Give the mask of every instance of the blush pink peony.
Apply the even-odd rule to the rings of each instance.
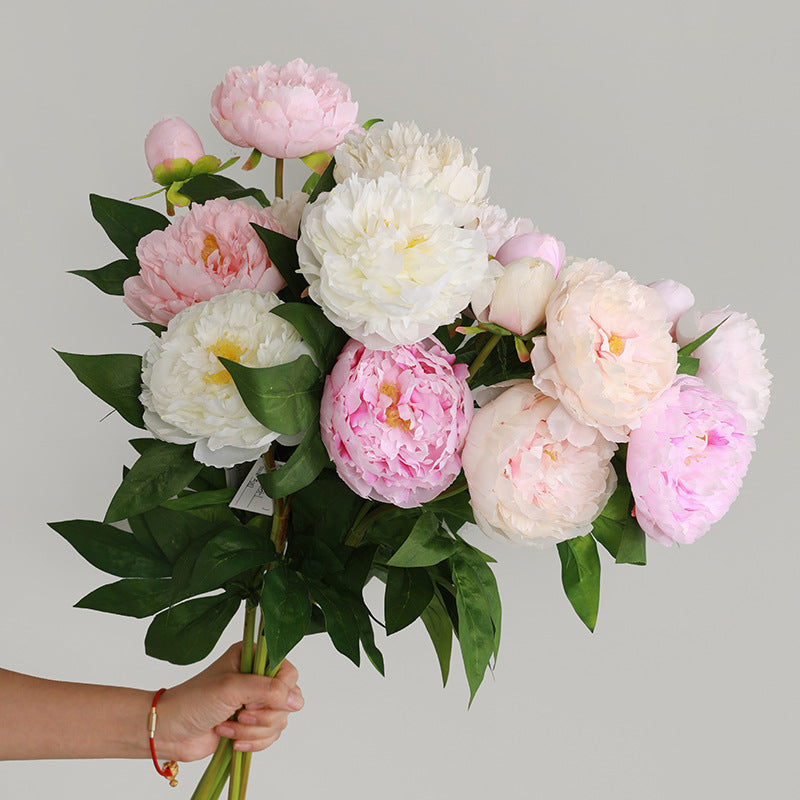
[[[649,536],[664,545],[693,542],[724,515],[738,494],[755,445],[752,437],[747,434],[745,421],[731,402],[712,391],[697,377],[679,375],[673,384],[643,416],[640,427],[631,433],[627,454],[627,471],[635,501],[635,513],[639,524]]]
[[[435,339],[427,339],[417,344],[399,346],[383,351],[369,350],[353,339],[348,342],[327,379],[322,401],[320,419],[322,438],[342,480],[360,496],[406,508],[416,507],[432,499],[450,485],[461,470],[460,454],[472,416],[472,399],[466,380],[468,370],[465,364],[454,364],[454,358]]]
[[[212,107],[211,120],[225,139],[238,146],[255,148],[265,155],[276,158],[298,158],[320,151],[331,153],[348,132],[360,129],[356,122],[358,104],[351,100],[350,89],[326,68],[316,68],[299,58],[283,66],[268,63],[245,70],[240,67],[231,68],[212,94],[211,103]]]
[[[154,125],[146,136],[144,147],[146,159],[152,173],[160,166],[169,171],[174,160],[185,159],[190,165],[194,164],[205,155],[204,149],[197,133],[190,125],[180,118],[162,119]]]
[[[596,259],[574,261],[561,272],[546,309],[547,335],[535,340],[532,355],[535,385],[547,394],[560,400],[579,421],[597,428],[608,440],[626,442],[631,429],[638,427],[642,414],[671,384],[677,369],[677,347],[672,339],[666,306],[655,290],[637,283],[627,275]]]
[[[616,475],[610,461],[617,447],[602,437],[596,429],[583,425],[570,416],[558,401],[545,395],[526,380],[517,382],[475,413],[462,456],[463,465],[477,524],[486,535],[497,535],[521,542],[542,545],[555,543],[588,533],[616,486]]]
[[[234,202],[221,198],[195,206],[185,215],[162,231],[154,231],[141,239],[136,250],[141,269],[139,274],[124,281],[124,301],[132,311],[145,320],[166,326],[173,316],[191,304],[237,289],[254,289],[262,293],[279,291],[285,284],[277,269],[272,265],[265,247],[252,227],[251,222],[283,234],[283,230],[269,209],[262,210],[243,202]]]
[[[679,322],[677,336],[679,346],[684,346],[715,326],[721,325],[709,339],[691,354],[701,360],[697,374],[710,388],[732,402],[747,422],[747,432],[753,435],[761,429],[769,406],[771,374],[767,368],[763,347],[764,337],[753,320],[743,313],[721,309],[690,315],[684,315]]]

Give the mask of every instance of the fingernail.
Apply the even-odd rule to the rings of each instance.
[[[252,743],[244,741],[235,741],[233,745],[233,749],[241,751],[249,751],[253,749]]]
[[[304,701],[300,692],[295,689],[291,689],[289,693],[287,701],[288,706],[293,710],[298,710],[302,708],[304,704]]]
[[[222,724],[216,727],[217,733],[222,736],[229,738],[233,738],[235,734],[235,730],[231,725]]]
[[[257,723],[257,719],[255,715],[246,712],[242,712],[237,716],[238,721],[247,724],[253,724]]]

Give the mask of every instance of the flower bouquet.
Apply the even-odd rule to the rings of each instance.
[[[179,118],[159,122],[144,141],[148,165],[166,200],[168,216],[140,204],[91,195],[91,211],[122,256],[101,269],[74,271],[107,294],[120,296],[148,330],[144,355],[58,353],[80,381],[147,436],[130,439],[138,458],[125,473],[102,521],[70,520],[50,525],[93,565],[119,578],[81,598],[77,606],[141,618],[155,615],[144,640],[148,655],[182,665],[207,657],[243,602],[246,608],[242,671],[271,675],[303,636],[326,632],[336,649],[359,665],[362,651],[379,672],[385,671],[374,625],[392,636],[420,618],[430,636],[446,684],[455,636],[472,699],[500,650],[501,604],[489,557],[465,539],[475,525],[488,536],[557,548],[566,597],[589,630],[597,623],[601,564],[597,543],[618,563],[644,565],[647,538],[665,545],[693,542],[724,514],[739,491],[770,398],[760,331],[745,314],[729,310],[694,313],[691,291],[668,279],[646,287],[600,260],[567,257],[563,243],[488,201],[489,169],[455,138],[422,132],[414,123],[357,124],[358,106],[335,74],[300,61],[230,71],[213,93],[211,120],[225,139],[250,151],[243,169],[254,170],[264,154],[274,160],[274,196],[221,174],[233,165],[206,153],[195,131]],[[199,800],[218,796],[229,779],[229,798],[244,798],[250,760],[223,738],[193,796]],[[302,159],[310,172],[301,190],[283,194],[285,158]],[[368,609],[361,594],[373,577],[385,584],[384,609]]]

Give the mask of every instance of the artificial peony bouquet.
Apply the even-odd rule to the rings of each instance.
[[[563,243],[489,201],[489,170],[456,138],[423,132],[413,123],[357,124],[358,105],[334,73],[298,61],[229,71],[211,97],[211,119],[225,140],[251,151],[243,167],[253,170],[264,155],[275,159],[274,196],[220,173],[232,165],[206,153],[195,131],[179,118],[158,122],[144,141],[147,162],[166,199],[168,217],[139,204],[91,195],[91,211],[122,256],[97,271],[75,271],[107,294],[119,296],[147,330],[142,354],[60,355],[81,382],[143,433],[129,442],[139,456],[125,472],[102,521],[74,520],[51,524],[85,559],[120,579],[90,592],[77,606],[141,618],[155,615],[145,638],[147,654],[183,665],[207,657],[239,607],[245,605],[245,641],[256,643],[242,670],[272,673],[303,636],[326,632],[336,649],[359,665],[362,652],[382,674],[384,667],[374,624],[391,636],[420,618],[429,633],[446,684],[455,635],[472,697],[498,656],[502,610],[490,558],[463,538],[470,525],[493,537],[557,548],[565,592],[582,622],[595,629],[601,566],[597,542],[619,563],[644,565],[646,541],[692,543],[726,512],[739,490],[770,400],[761,333],[747,315],[726,309],[695,313],[690,289],[667,279],[647,286],[601,260],[568,257]],[[223,739],[193,797],[216,798],[230,776],[229,798],[244,797],[250,760]],[[302,190],[283,193],[285,158],[301,158],[310,170]],[[362,589],[373,577],[386,584],[383,610],[367,608]]]

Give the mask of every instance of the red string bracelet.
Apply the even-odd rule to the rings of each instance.
[[[156,755],[154,740],[157,718],[157,704],[160,697],[166,691],[163,687],[155,693],[152,703],[149,720],[149,740],[151,756],[156,770],[162,776],[169,780],[170,786],[175,787],[178,783],[176,777],[178,773],[178,766],[177,762],[173,760],[164,762],[160,767]]]

